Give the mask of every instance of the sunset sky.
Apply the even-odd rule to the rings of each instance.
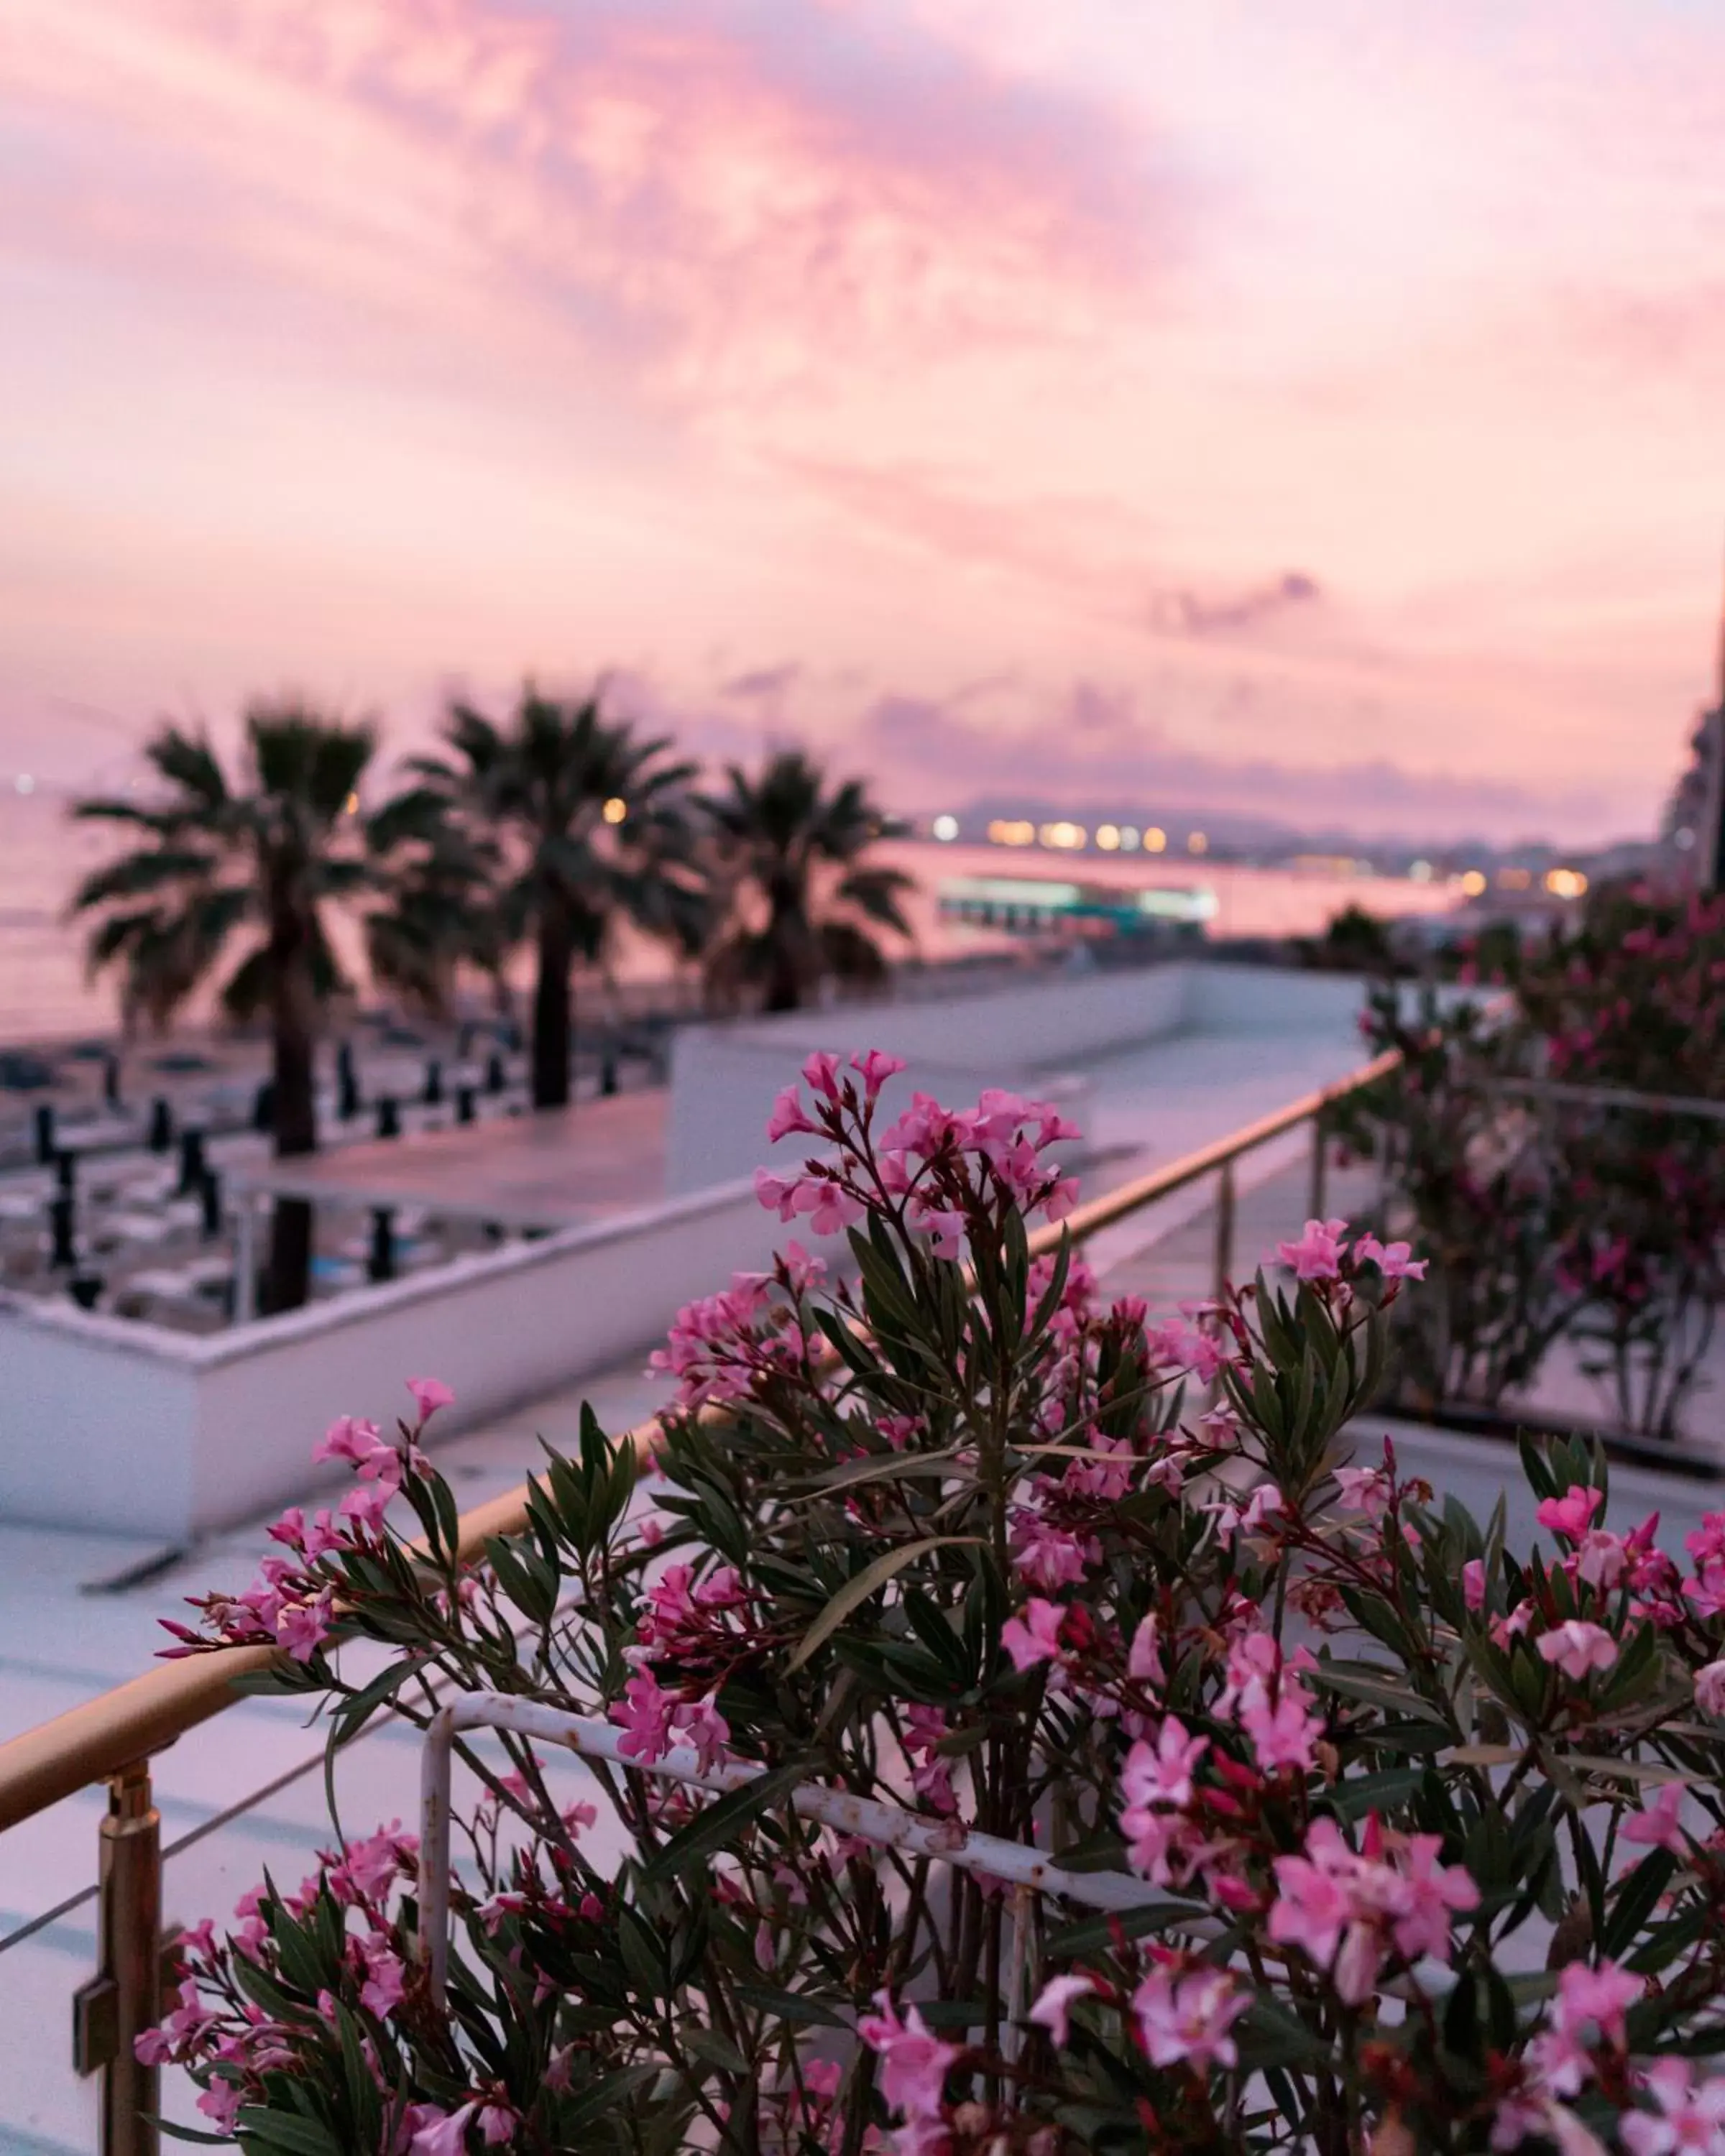
[[[1150,814],[1211,801],[1369,831],[1594,838],[1648,827],[1712,678],[1725,531],[1725,2],[1201,0],[0,0],[0,771],[74,781],[118,768],[123,732],[167,710],[224,719],[249,690],[290,684],[423,734],[450,682],[500,698],[525,669],[557,682],[612,670],[619,699],[721,753],[799,733],[841,752],[904,809],[1024,789]]]

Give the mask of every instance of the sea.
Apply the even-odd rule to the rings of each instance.
[[[1373,875],[1327,860],[1299,867],[1262,868],[1190,858],[1072,853],[907,839],[883,842],[876,856],[911,875],[917,886],[906,907],[920,951],[933,958],[1008,947],[1004,932],[945,920],[940,913],[940,886],[950,877],[986,875],[1036,876],[1134,889],[1153,887],[1204,890],[1216,902],[1208,933],[1222,938],[1314,935],[1350,902],[1384,917],[1446,911],[1460,901],[1446,884]],[[118,1027],[113,984],[85,977],[82,931],[66,919],[66,906],[80,878],[106,858],[115,844],[110,829],[70,821],[64,797],[0,793],[0,1047],[48,1040],[108,1036]],[[649,978],[668,972],[665,957],[653,946],[632,942],[620,954],[619,971],[626,978]]]

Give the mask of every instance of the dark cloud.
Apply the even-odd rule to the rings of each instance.
[[[1317,578],[1304,571],[1291,569],[1268,583],[1230,597],[1206,598],[1185,589],[1157,593],[1150,604],[1150,624],[1158,631],[1203,637],[1241,632],[1293,611],[1307,610],[1321,603],[1325,594]]]
[[[722,683],[719,693],[724,696],[745,700],[773,697],[788,690],[801,678],[803,670],[797,663],[786,663],[774,667],[746,671]]]

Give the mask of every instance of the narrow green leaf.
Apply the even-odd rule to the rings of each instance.
[[[659,1850],[643,1869],[644,1880],[660,1883],[706,1864],[712,1856],[729,1845],[748,1824],[781,1802],[807,1775],[803,1766],[789,1765],[770,1770],[748,1784],[714,1800]]]
[[[813,1623],[785,1665],[786,1675],[802,1667],[846,1618],[903,1569],[920,1558],[942,1547],[978,1546],[977,1537],[937,1537],[923,1538],[884,1553],[842,1587]]]

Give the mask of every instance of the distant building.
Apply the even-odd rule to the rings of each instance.
[[[1025,935],[1054,935],[1071,938],[1172,933],[1197,938],[1219,910],[1216,892],[1208,888],[1145,887],[1136,889],[1045,877],[961,875],[942,880],[937,895],[943,918]]]

